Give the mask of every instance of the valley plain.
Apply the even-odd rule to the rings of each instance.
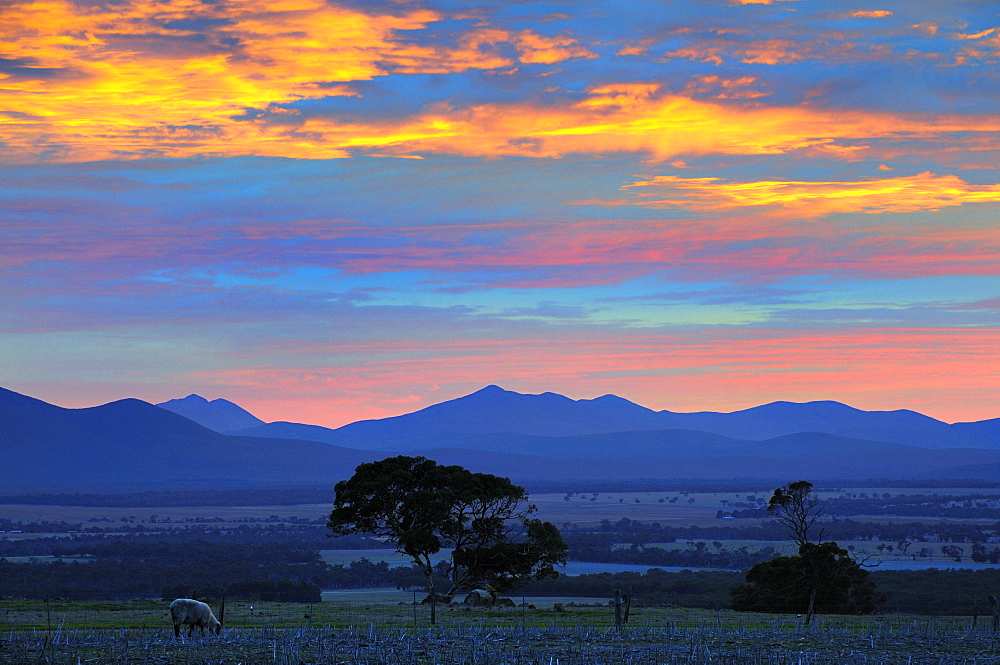
[[[816,496],[828,503],[821,527],[838,529],[838,534],[826,536],[859,556],[873,557],[882,569],[964,568],[992,567],[996,562],[972,560],[973,545],[979,543],[987,552],[1000,547],[1000,487],[882,487],[817,488]],[[643,548],[698,549],[698,542],[708,552],[745,548],[751,552],[794,553],[794,545],[777,530],[767,532],[768,538],[738,537],[740,532],[771,526],[773,521],[763,510],[772,491],[759,484],[753,491],[705,491],[701,488],[622,491],[531,492],[530,501],[538,507],[537,517],[569,530],[599,531],[603,528],[620,537],[613,549],[633,549],[633,543],[640,542]],[[169,505],[109,506],[14,503],[0,503],[0,544],[45,538],[75,539],[88,535],[153,538],[157,534],[229,533],[250,529],[273,531],[300,529],[321,535],[333,501],[326,503],[247,505]],[[364,557],[372,561],[404,562],[405,557],[383,547],[323,550],[327,563],[346,563]],[[657,539],[657,533],[665,530],[676,535],[671,539]],[[45,556],[31,550],[20,553],[20,558]],[[634,526],[650,526],[637,536]],[[731,516],[735,512],[757,511],[751,515]],[[899,512],[884,509],[894,501]],[[853,536],[844,530],[856,526]]]

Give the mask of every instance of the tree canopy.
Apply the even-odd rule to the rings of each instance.
[[[327,526],[335,534],[369,533],[394,543],[398,552],[408,555],[425,575],[434,619],[433,604],[437,599],[434,582],[435,567],[432,558],[447,548],[451,549],[445,569],[451,585],[444,598],[451,600],[458,591],[487,583],[500,591],[509,591],[530,580],[557,576],[556,566],[565,563],[568,548],[555,526],[531,516],[538,510],[528,500],[527,491],[506,478],[484,473],[473,473],[458,465],[445,466],[423,457],[398,456],[359,465],[352,478],[336,483],[334,506]]]
[[[883,598],[869,578],[869,573],[851,558],[848,552],[832,542],[822,544],[806,543],[800,547],[798,556],[780,556],[752,567],[746,575],[747,583],[734,588],[731,593],[733,610],[806,614],[808,619],[813,613],[866,614],[873,612]]]

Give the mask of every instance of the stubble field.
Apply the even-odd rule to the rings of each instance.
[[[968,618],[854,617],[820,616],[808,627],[797,617],[639,607],[622,630],[616,630],[610,607],[569,607],[565,610],[513,608],[504,610],[458,607],[438,608],[438,625],[428,626],[427,608],[408,605],[333,603],[313,605],[232,603],[227,609],[227,625],[221,636],[173,637],[164,603],[141,601],[114,604],[2,601],[0,613],[4,618],[0,642],[0,663],[130,663],[241,663],[375,665],[634,665],[658,663],[745,663],[749,665],[949,664],[1000,663],[1000,640],[984,619],[975,624]]]

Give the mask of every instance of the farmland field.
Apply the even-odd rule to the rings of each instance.
[[[249,520],[279,522],[298,519],[327,521],[332,505],[332,492],[330,503],[317,504],[246,506],[105,507],[10,504],[0,505],[0,517],[15,521],[51,521],[84,522],[100,520],[92,523],[96,527],[126,523],[149,523],[152,516],[161,525],[165,523],[176,527],[209,520],[218,525],[245,523]],[[712,523],[724,500],[735,501],[738,495],[719,493],[637,492],[617,492],[592,494],[574,495],[567,501],[564,493],[531,494],[531,502],[539,507],[539,518],[558,524],[570,522],[586,526],[598,523],[603,519],[618,520],[624,518],[643,521],[657,521],[663,523]]]

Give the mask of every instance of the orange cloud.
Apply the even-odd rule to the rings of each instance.
[[[481,28],[461,37],[457,48],[430,47],[410,45],[400,46],[388,54],[389,61],[396,65],[394,71],[401,73],[447,73],[472,69],[498,69],[510,67],[518,62],[524,64],[553,64],[576,57],[595,58],[596,54],[569,37],[549,38],[530,30],[525,30],[515,33],[500,28]],[[501,54],[502,47],[511,43],[518,52],[517,61]]]
[[[988,133],[1000,130],[1000,118],[988,117],[937,116],[932,118],[881,113],[837,112],[801,107],[767,108],[743,108],[694,100],[685,96],[657,94],[656,86],[640,84],[602,87],[592,90],[590,96],[569,106],[483,105],[466,109],[439,108],[390,128],[346,127],[331,120],[315,119],[306,122],[303,131],[325,138],[328,146],[357,147],[375,144],[408,153],[437,152],[482,156],[516,155],[554,158],[573,153],[645,152],[662,161],[684,154],[776,154],[816,148],[853,160],[860,148],[840,145],[841,140],[933,137],[952,132],[970,132],[962,141],[983,140],[996,144],[998,139]]]
[[[998,32],[998,28],[991,28],[978,33],[970,34],[961,34],[957,35],[959,39],[966,40],[978,40],[993,35]]]
[[[994,64],[1000,56],[1000,29],[994,28],[973,34],[957,34],[958,39],[969,42],[969,45],[963,48],[960,53],[956,55],[956,64],[965,64],[971,61],[976,62],[988,61]]]
[[[168,103],[155,109],[160,113],[178,112],[175,101],[204,108],[222,107],[228,113],[238,106],[260,107],[301,97],[321,96],[315,85],[329,81],[365,80],[383,72],[376,62],[395,49],[391,39],[396,31],[417,29],[438,18],[433,12],[418,11],[402,17],[372,16],[311,0],[270,4],[259,0],[230,0],[216,5],[182,2],[138,2],[94,10],[57,0],[45,3],[13,4],[0,17],[4,57],[31,59],[37,67],[62,70],[78,79],[74,87],[42,87],[37,79],[4,92],[46,93],[41,98],[77,104],[105,99],[104,108],[130,104],[138,109],[151,99]],[[239,43],[226,52],[217,44],[207,47],[185,39],[198,33],[193,29],[168,27],[173,21],[225,20],[214,32]],[[159,37],[177,48],[146,46],[142,41]],[[73,89],[90,99],[74,99]]]
[[[639,195],[645,197],[636,204],[649,207],[679,207],[700,210],[723,210],[735,208],[763,206],[783,208],[797,215],[808,213],[811,218],[836,213],[897,213],[933,210],[970,203],[1000,202],[1000,185],[971,185],[953,175],[937,175],[926,172],[914,176],[853,182],[762,181],[741,183],[724,183],[718,178],[685,178],[677,176],[660,176],[626,185],[626,188],[653,189]],[[669,192],[669,198],[662,198],[656,194],[662,190]]]
[[[856,18],[880,18],[892,16],[894,12],[887,10],[859,10],[851,13],[849,17]]]
[[[874,60],[885,58],[890,52],[885,45],[866,44],[860,45],[852,42],[819,40],[767,39],[748,43],[732,42],[724,38],[708,39],[703,43],[685,46],[663,54],[663,60],[682,59],[721,65],[731,58],[746,64],[769,65],[779,65],[797,63],[807,60],[838,61]]]
[[[741,61],[750,64],[760,64],[775,65],[781,63],[792,63],[804,59],[802,45],[792,40],[766,40],[754,44],[744,49],[742,54]]]
[[[344,157],[346,146],[326,146],[283,126],[277,129],[234,119],[248,109],[271,109],[296,100],[355,94],[344,82],[368,80],[391,71],[437,73],[508,67],[515,62],[499,53],[500,42],[513,43],[524,63],[553,63],[571,57],[596,57],[569,37],[548,38],[528,30],[516,34],[484,28],[460,38],[454,47],[420,45],[407,40],[405,32],[420,30],[441,18],[436,12],[416,9],[397,15],[371,15],[318,0],[223,0],[215,4],[192,0],[140,0],[95,8],[60,0],[9,3],[0,14],[0,58],[23,64],[14,75],[0,75],[5,113],[0,115],[0,139],[12,152],[68,160],[208,154],[280,154],[307,157]]]
[[[697,77],[686,86],[685,93],[693,95],[708,95],[715,99],[753,99],[768,96],[768,93],[755,90],[750,87],[757,83],[757,78],[749,76],[729,79],[714,75],[705,75]]]
[[[664,161],[691,154],[775,154],[807,149],[821,150],[844,159],[857,159],[859,139],[932,137],[962,131],[955,145],[976,141],[995,146],[1000,120],[994,116],[919,116],[833,111],[804,107],[750,108],[698,101],[688,96],[662,93],[656,85],[626,83],[599,87],[562,104],[484,104],[465,108],[437,105],[410,117],[377,121],[298,116],[280,106],[296,100],[358,94],[347,84],[395,71],[434,72],[505,68],[516,64],[499,45],[513,45],[521,62],[549,63],[594,55],[572,39],[481,27],[459,38],[452,47],[426,46],[402,38],[403,33],[420,30],[442,18],[433,12],[417,9],[401,15],[373,16],[317,0],[227,0],[203,4],[193,0],[141,0],[98,10],[61,1],[11,4],[0,17],[0,58],[27,64],[3,81],[2,96],[7,115],[0,114],[0,138],[10,160],[87,160],[131,158],[252,155],[303,158],[342,158],[357,152],[415,157],[431,152],[493,157],[507,155],[555,158],[573,153],[642,152]],[[717,80],[723,97],[754,97],[747,79]],[[759,45],[753,57],[761,62],[794,57],[790,45],[776,43],[771,51]],[[196,28],[205,21],[214,23],[210,32]]]
[[[524,30],[517,34],[513,40],[517,47],[520,54],[519,59],[522,63],[552,64],[573,58],[581,57],[586,58],[596,58],[597,54],[577,43],[575,39],[565,37],[559,38],[551,38],[543,36],[529,30]]]
[[[628,55],[639,56],[644,55],[648,52],[649,48],[653,43],[653,40],[644,40],[636,44],[632,44],[621,48],[616,54],[618,56],[630,56]]]
[[[725,49],[719,46],[705,45],[698,45],[685,47],[668,52],[663,56],[666,61],[675,58],[681,58],[699,62],[711,63],[720,66],[724,63]]]
[[[342,89],[321,86],[327,82],[366,80],[385,72],[380,63],[397,50],[392,37],[397,31],[419,29],[438,17],[429,11],[416,11],[404,16],[370,16],[314,0],[290,0],[279,4],[257,0],[229,0],[215,4],[168,0],[89,8],[59,0],[8,5],[0,16],[0,57],[32,63],[18,78],[5,81],[2,95],[6,108],[17,111],[18,116],[1,121],[0,138],[23,152],[59,151],[68,158],[94,159],[151,152],[170,156],[192,152],[192,147],[257,134],[252,127],[234,128],[232,117],[246,107],[259,109],[293,100],[341,94]],[[225,21],[212,32],[219,37],[214,45],[202,43],[192,27],[167,27],[182,19],[192,24],[201,21]],[[458,58],[451,66],[459,68],[477,64]],[[62,76],[32,76],[32,68]]]

